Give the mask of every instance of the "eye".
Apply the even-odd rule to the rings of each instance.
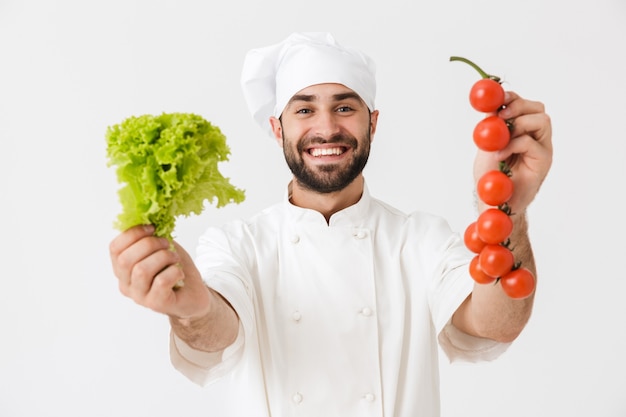
[[[337,112],[343,113],[353,111],[353,108],[349,106],[340,106],[337,110]]]
[[[296,114],[308,114],[312,112],[311,109],[307,108],[304,108],[296,110]]]

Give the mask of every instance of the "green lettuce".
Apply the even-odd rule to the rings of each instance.
[[[136,225],[152,223],[155,227],[155,235],[165,237],[171,240],[177,217],[201,213],[205,202],[215,203],[218,208],[231,203],[240,203],[245,199],[244,191],[235,187],[218,171],[218,163],[229,159],[230,150],[220,129],[198,115],[187,113],[164,113],[160,115],[146,115],[129,117],[120,123],[107,128],[106,137],[108,166],[115,165],[118,182],[123,184],[118,193],[122,209],[114,225],[118,230],[125,230]]]

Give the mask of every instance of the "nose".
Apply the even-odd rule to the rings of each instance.
[[[315,131],[316,135],[323,138],[328,139],[332,137],[340,131],[340,125],[335,114],[331,111],[325,111],[318,113],[316,120]]]

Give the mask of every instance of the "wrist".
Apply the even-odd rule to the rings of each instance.
[[[194,349],[207,352],[213,352],[221,350],[233,343],[237,337],[239,326],[238,316],[232,308],[220,294],[206,287],[207,292],[207,296],[205,304],[205,308],[195,314],[183,317],[170,315],[169,317],[171,328],[175,335]]]
[[[527,215],[525,211],[517,213],[511,213],[511,219],[513,223],[513,234],[516,235],[522,233],[526,236],[528,229]]]
[[[187,327],[193,326],[199,323],[208,321],[212,313],[214,302],[215,304],[215,295],[211,289],[203,283],[200,291],[193,295],[194,301],[186,303],[187,307],[195,306],[194,310],[185,309],[175,314],[167,314],[172,323]],[[178,291],[184,291],[188,288],[181,289]]]

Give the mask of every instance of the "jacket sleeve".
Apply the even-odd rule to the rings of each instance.
[[[511,343],[503,343],[469,335],[459,330],[452,324],[450,320],[442,330],[438,334],[438,338],[439,344],[450,362],[462,361],[463,362],[477,362],[494,360],[507,350]]]
[[[474,282],[469,273],[469,263],[474,255],[465,248],[461,235],[452,232],[448,224],[443,219],[439,219],[438,224],[430,230],[430,242],[437,248],[433,257],[434,262],[432,266],[433,279],[429,298],[429,303],[439,345],[450,362],[460,361],[469,362],[490,361],[495,359],[508,349],[511,343],[503,343],[466,334],[452,325],[452,317],[456,310],[470,294],[473,288]]]
[[[243,357],[247,340],[254,331],[255,327],[253,298],[254,292],[250,279],[250,265],[246,241],[245,226],[241,223],[234,223],[218,228],[210,228],[201,236],[196,256],[196,264],[207,286],[215,290],[229,302],[239,317],[239,329],[237,338],[233,344],[220,352],[204,352],[193,349],[172,332],[170,336],[170,360],[175,368],[193,382],[202,386],[209,384],[233,370]]]
[[[215,352],[205,352],[196,350],[192,348],[172,332],[170,332],[170,360],[175,369],[176,369],[193,382],[201,386],[205,386],[227,374],[232,369],[233,369],[242,356],[244,339],[242,326],[240,323],[239,332],[236,341],[230,346],[221,351]]]

